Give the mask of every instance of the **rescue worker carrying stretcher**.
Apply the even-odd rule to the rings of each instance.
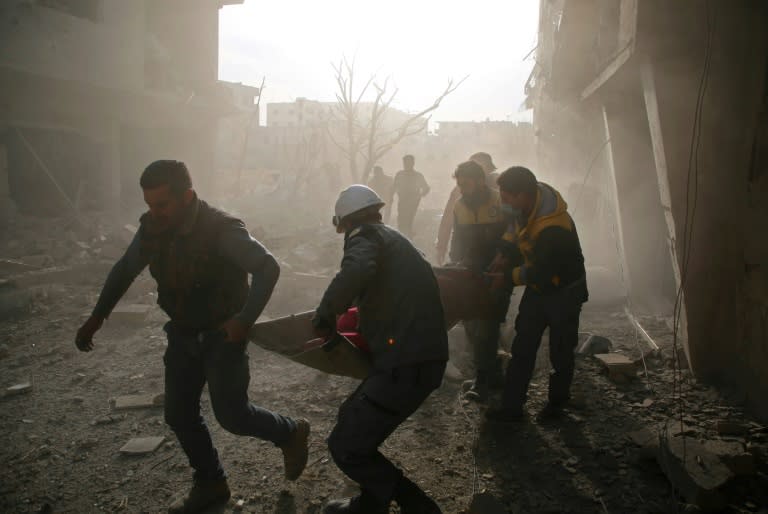
[[[479,275],[485,272],[496,256],[506,224],[498,191],[490,188],[486,182],[486,173],[478,163],[471,160],[460,164],[454,174],[461,195],[453,208],[454,226],[449,255],[452,263],[465,267]],[[498,290],[495,295],[492,312],[487,312],[483,319],[467,320],[463,322],[467,338],[473,347],[476,377],[467,393],[467,397],[481,402],[487,400],[491,387],[500,388],[504,385],[500,362],[498,358],[498,345],[500,333],[500,324],[504,321],[509,304],[509,294],[502,290]]]
[[[400,233],[382,223],[380,211],[385,204],[374,191],[363,185],[353,185],[341,192],[335,207],[334,224],[338,233],[344,233],[344,254],[340,270],[327,289],[313,319],[313,326],[318,337],[330,337],[336,330],[337,317],[355,303],[359,309],[359,329],[370,349],[372,372],[340,407],[336,424],[328,440],[330,454],[340,469],[361,486],[360,496],[328,502],[326,514],[343,513],[385,514],[389,512],[390,502],[394,500],[404,514],[441,513],[440,508],[414,483],[404,476],[402,471],[380,453],[378,448],[441,384],[448,357],[447,335],[437,282],[430,265],[416,248]]]
[[[549,379],[548,403],[539,415],[540,420],[551,420],[560,414],[570,398],[570,389],[574,372],[574,352],[578,339],[579,320],[582,304],[588,300],[584,260],[575,224],[567,211],[567,204],[556,190],[546,184],[538,182],[534,174],[525,167],[512,167],[502,173],[498,180],[502,202],[514,211],[514,220],[504,237],[505,244],[500,256],[494,262],[492,275],[495,287],[510,290],[517,286],[526,286],[519,308],[515,324],[516,334],[511,347],[512,358],[507,370],[506,381],[501,409],[489,410],[485,416],[492,421],[511,422],[523,419],[525,402],[543,332],[549,327],[549,353],[553,371]]]

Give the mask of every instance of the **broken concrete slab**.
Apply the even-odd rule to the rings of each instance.
[[[747,425],[735,422],[723,420],[717,420],[715,428],[720,436],[740,436],[745,435],[749,431],[749,427]]]
[[[5,396],[15,396],[28,393],[32,391],[32,383],[26,382],[7,387],[5,391]]]
[[[503,504],[490,493],[486,491],[484,491],[474,495],[471,501],[467,514],[506,514],[507,510]]]
[[[120,448],[119,452],[128,455],[140,455],[154,452],[164,441],[164,436],[154,436],[150,437],[131,438],[124,446]]]
[[[744,476],[753,474],[756,470],[755,460],[753,455],[747,452],[743,444],[738,442],[718,440],[708,440],[703,443],[706,450],[717,456],[734,474]]]
[[[152,305],[140,304],[131,304],[127,305],[119,305],[113,310],[109,317],[109,321],[112,323],[126,325],[137,325],[144,322],[152,308]]]
[[[706,450],[702,444],[688,438],[673,438],[661,441],[658,462],[671,484],[688,502],[697,505],[703,512],[718,512],[726,506],[726,498],[722,491],[723,487],[734,477],[733,472],[715,455]]]
[[[151,394],[129,395],[118,397],[114,399],[113,410],[125,410],[159,407],[164,405],[164,393],[151,393]]]
[[[635,378],[637,369],[633,361],[621,354],[615,353],[594,354],[594,356],[604,367],[610,380],[617,382],[624,382],[632,378]]]
[[[29,264],[23,262],[18,260],[6,259],[0,259],[0,275],[4,276],[8,276],[20,273],[23,273],[39,269],[39,267]]]
[[[587,355],[608,354],[613,348],[612,342],[607,338],[595,335],[591,335],[577,348],[577,353],[583,355]]]

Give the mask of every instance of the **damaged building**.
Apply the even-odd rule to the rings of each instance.
[[[694,375],[701,380],[737,389],[754,411],[768,417],[768,286],[766,233],[768,220],[768,38],[768,5],[760,1],[726,2],[667,2],[651,0],[548,0],[540,3],[540,29],[535,68],[526,89],[533,110],[541,171],[582,187],[574,205],[581,230],[599,232],[593,245],[585,249],[588,260],[613,261],[632,313],[654,315],[666,319],[675,332]],[[597,255],[607,249],[611,257]]]
[[[223,5],[242,2],[215,0],[144,2],[110,0],[28,0],[4,2],[0,10],[0,87],[4,93],[0,102],[0,200],[5,220],[15,211],[55,214],[92,208],[118,215],[141,204],[137,183],[140,170],[153,159],[172,157],[186,161],[195,172],[198,188],[209,192],[214,162],[216,119],[231,109],[231,95],[218,84],[218,11]]]

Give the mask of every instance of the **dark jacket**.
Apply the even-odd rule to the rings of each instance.
[[[475,206],[464,197],[460,197],[454,208],[454,226],[449,255],[451,261],[461,264],[478,273],[483,272],[496,255],[501,237],[504,233],[506,224],[500,209],[501,203],[498,191],[487,188]]]
[[[534,207],[528,219],[513,222],[503,237],[502,252],[508,259],[507,284],[510,289],[516,286],[525,285],[542,294],[551,294],[567,288],[575,290],[581,301],[586,301],[588,297],[585,272],[584,259],[575,224],[567,211],[567,205],[558,192],[548,185],[540,183]]]
[[[196,197],[186,210],[182,226],[177,229],[161,233],[154,228],[148,214],[141,217],[141,226],[123,255],[114,265],[107,278],[93,312],[94,317],[107,318],[136,277],[150,264],[152,274],[158,282],[159,303],[175,323],[190,330],[209,330],[217,327],[219,321],[232,315],[248,327],[259,317],[270,298],[280,272],[278,263],[265,247],[252,238],[242,222],[211,207]],[[251,275],[250,290],[243,306],[243,290],[247,274]]]
[[[382,370],[429,361],[444,361],[448,359],[448,348],[443,309],[436,279],[430,265],[417,249],[397,231],[383,224],[365,224],[345,234],[344,253],[340,270],[327,289],[317,310],[318,319],[331,320],[343,313],[354,303],[359,307],[361,333],[371,348],[373,368]]]
[[[249,289],[246,271],[222,255],[218,250],[220,235],[232,227],[243,226],[241,221],[211,206],[199,199],[191,204],[181,230],[160,232],[155,231],[150,217],[146,214],[141,217],[141,254],[148,261],[150,272],[158,286],[158,303],[174,323],[182,327],[193,329],[213,329],[242,310],[248,296]]]

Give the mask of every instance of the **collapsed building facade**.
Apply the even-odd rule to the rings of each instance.
[[[15,209],[28,213],[48,211],[52,214],[90,208],[117,212],[140,204],[139,173],[148,162],[164,157],[185,160],[194,174],[197,189],[210,190],[217,118],[231,109],[231,97],[218,83],[218,8],[241,1],[211,0],[176,0],[127,2],[118,0],[42,0],[5,2],[0,9],[0,85],[3,94],[0,104],[0,199],[6,220]]]
[[[634,0],[542,0],[537,61],[527,87],[529,105],[533,108],[539,165],[544,173],[581,186],[574,206],[581,233],[598,232],[596,247],[609,248],[626,292],[628,309],[634,313],[649,313],[669,319],[686,354],[684,359],[698,379],[735,388],[758,415],[768,417],[768,276],[768,243],[763,235],[768,233],[768,74],[768,5],[759,1],[725,2]],[[586,249],[587,258],[598,258],[596,249]]]

